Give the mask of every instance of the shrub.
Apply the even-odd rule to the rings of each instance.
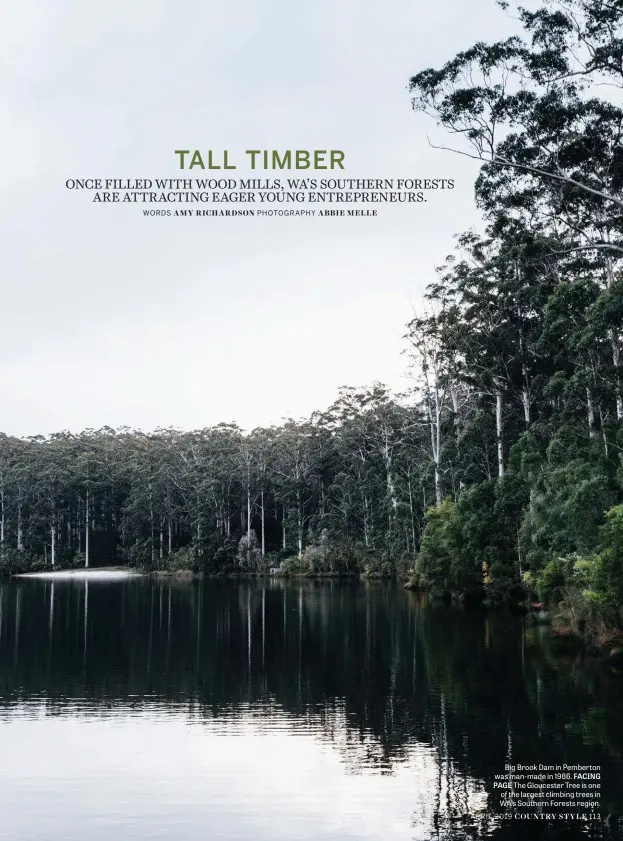
[[[238,544],[237,557],[237,562],[240,567],[247,571],[256,571],[262,565],[262,558],[261,549],[255,531],[251,530],[249,535],[245,534],[240,540]]]
[[[303,551],[300,565],[302,569],[312,573],[317,572],[334,572],[335,568],[331,553],[331,549],[329,541],[329,534],[327,530],[323,529],[316,544],[308,545]]]
[[[282,560],[280,566],[282,572],[285,576],[300,574],[305,571],[301,560],[295,556],[289,556]]]

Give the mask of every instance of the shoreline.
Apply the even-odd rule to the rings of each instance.
[[[124,569],[99,569],[68,570],[63,570],[43,572],[18,573],[10,576],[11,578],[22,579],[65,580],[119,580],[136,577],[142,577],[145,573]]]

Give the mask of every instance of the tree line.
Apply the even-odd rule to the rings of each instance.
[[[378,384],[366,389],[343,388],[334,406],[304,422],[287,421],[280,427],[255,429],[249,435],[231,423],[189,432],[161,428],[150,434],[124,429],[105,429],[22,439],[0,436],[0,547],[5,568],[84,566],[121,561],[151,567],[188,566],[209,571],[262,571],[292,557],[295,569],[329,573],[367,569],[392,575],[401,564],[406,569],[418,544],[427,500],[426,463],[422,456],[423,436],[412,409],[393,398],[386,388]]]
[[[0,539],[4,566],[123,561],[151,566],[179,564],[216,572],[271,569],[325,573],[412,574],[413,583],[434,592],[515,601],[529,596],[562,605],[575,629],[613,627],[622,624],[623,582],[623,385],[621,367],[623,308],[623,173],[621,89],[623,85],[623,6],[603,0],[547,0],[531,8],[496,4],[513,15],[522,33],[498,43],[473,45],[437,69],[424,69],[409,80],[414,109],[435,118],[442,138],[437,145],[480,162],[474,197],[483,219],[479,229],[461,232],[427,288],[422,308],[405,329],[405,354],[413,385],[406,395],[393,395],[380,383],[363,389],[343,388],[334,406],[307,419],[245,433],[233,424],[195,431],[159,430],[151,434],[108,429],[24,440],[3,437],[0,443]]]

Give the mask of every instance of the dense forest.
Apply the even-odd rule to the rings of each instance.
[[[381,385],[343,389],[333,407],[306,420],[246,433],[232,424],[189,432],[161,428],[152,433],[107,429],[26,439],[0,438],[0,552],[3,570],[126,562],[144,567],[193,568],[207,573],[265,571],[280,565],[284,572],[410,575],[413,584],[434,592],[513,602],[529,597],[558,604],[570,627],[599,634],[623,624],[623,387],[621,365],[623,310],[623,170],[621,89],[623,85],[623,4],[618,0],[548,0],[532,10],[499,2],[500,14],[512,14],[522,34],[494,44],[478,43],[438,69],[422,70],[409,81],[414,109],[435,119],[442,155],[463,154],[480,162],[474,197],[483,219],[480,229],[460,233],[427,289],[423,308],[405,329],[405,360],[414,384],[408,394],[392,395]]]

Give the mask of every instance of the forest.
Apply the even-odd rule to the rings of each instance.
[[[531,599],[554,605],[571,629],[596,639],[623,624],[623,387],[621,371],[623,308],[623,147],[623,5],[620,0],[548,0],[530,9],[498,1],[498,14],[511,16],[519,34],[497,43],[477,43],[439,68],[419,70],[408,82],[413,107],[441,157],[461,154],[479,162],[474,194],[481,217],[479,229],[459,232],[432,277],[419,312],[405,327],[404,352],[412,388],[396,396],[378,382],[366,388],[343,388],[333,406],[306,419],[247,433],[231,423],[189,432],[161,428],[152,433],[105,429],[24,439],[0,437],[0,564],[3,571],[123,563],[151,569],[191,569],[209,574],[280,572],[315,575],[359,574],[397,576],[436,595],[515,603]]]

